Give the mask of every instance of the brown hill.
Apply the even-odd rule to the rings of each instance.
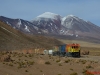
[[[14,50],[29,49],[33,49],[38,47],[45,48],[52,48],[53,45],[61,44],[63,43],[53,38],[46,37],[37,35],[32,36],[34,35],[28,35],[24,34],[19,31],[4,23],[0,21],[0,50]]]

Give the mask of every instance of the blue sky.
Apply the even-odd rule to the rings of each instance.
[[[11,18],[20,18],[25,20],[29,20],[29,21],[33,19],[39,15],[45,12],[50,12],[58,14],[62,16],[63,17],[69,15],[74,15],[85,20],[86,21],[90,21],[95,24],[99,26],[100,26],[100,0],[0,0],[0,16],[3,16]]]

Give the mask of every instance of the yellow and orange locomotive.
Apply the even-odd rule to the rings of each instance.
[[[60,45],[54,46],[53,51],[54,49],[53,55],[55,56],[56,55],[63,56],[67,56],[76,57],[80,57],[80,45],[78,44],[63,44],[65,45]]]

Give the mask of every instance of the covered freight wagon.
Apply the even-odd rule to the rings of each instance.
[[[61,56],[65,56],[66,52],[66,44],[62,45],[60,45],[54,46],[54,47],[53,51],[54,50],[53,54],[54,56],[58,55]]]
[[[53,56],[55,56],[59,54],[59,45],[57,45],[53,47]]]
[[[66,52],[66,48],[67,44],[63,44],[65,45],[60,45],[59,48],[59,55],[61,56],[65,56]]]

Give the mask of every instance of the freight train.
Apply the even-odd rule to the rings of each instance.
[[[58,56],[56,55],[61,56],[75,57],[80,57],[80,45],[78,44],[63,44],[65,45],[60,45],[54,46],[53,51],[53,56]]]

